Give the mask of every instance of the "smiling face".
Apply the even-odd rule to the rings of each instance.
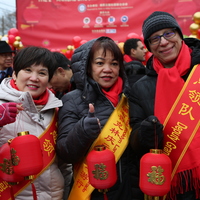
[[[114,57],[111,52],[107,50],[105,54],[102,48],[101,48],[95,52],[94,55],[91,66],[91,75],[94,80],[104,89],[107,90],[114,85],[114,84],[117,80],[119,75],[120,66],[118,61],[114,59]]]
[[[164,37],[161,37],[161,39],[160,43],[153,45],[154,44],[149,44],[151,51],[154,55],[154,56],[158,58],[163,65],[167,68],[173,67],[177,58],[179,53],[182,46],[182,40],[179,34],[176,31],[176,35],[172,38],[169,39],[165,39]],[[162,35],[167,31],[172,30],[169,28],[165,29],[163,29],[156,32],[151,35],[151,37],[156,36]]]
[[[15,73],[13,73],[13,78],[17,86],[20,91],[28,92],[32,95],[33,99],[37,99],[38,98],[43,94],[47,87],[48,83],[49,76],[48,69],[42,65],[31,65],[31,66],[20,70],[17,75],[17,77]]]

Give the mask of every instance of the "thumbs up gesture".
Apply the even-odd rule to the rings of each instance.
[[[93,136],[94,136],[94,138],[98,137],[99,134],[101,129],[100,127],[100,123],[99,119],[95,116],[95,109],[93,105],[91,104],[89,104],[89,110],[88,115],[84,118],[83,125],[85,131],[88,135]]]

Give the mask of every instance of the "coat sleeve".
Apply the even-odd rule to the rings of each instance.
[[[131,89],[129,100],[130,112],[130,124],[132,128],[132,130],[130,138],[130,142],[131,146],[135,152],[139,157],[148,152],[150,148],[155,148],[155,130],[158,137],[159,147],[163,146],[162,145],[163,134],[162,131],[162,125],[158,123],[154,124],[149,122],[149,118],[154,115],[154,107],[156,78],[152,78],[149,81],[150,77],[145,77],[147,78],[142,78],[142,79],[135,83]]]
[[[83,121],[85,117],[87,114],[89,108],[88,105],[85,105],[85,110],[81,105],[82,111],[79,111],[80,106],[75,104],[76,101],[70,93],[67,93],[62,99],[63,103],[63,107],[59,109],[58,124],[58,134],[56,150],[59,157],[66,162],[74,164],[77,163],[83,159],[92,143],[97,138],[92,135],[88,135],[85,131],[83,127]],[[83,101],[79,103],[83,104]]]

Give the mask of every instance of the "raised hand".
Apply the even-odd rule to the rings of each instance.
[[[89,109],[87,117],[85,117],[83,127],[84,125],[84,129],[86,133],[90,135],[94,135],[94,137],[97,137],[99,134],[101,129],[100,127],[100,123],[99,119],[95,116],[95,109],[93,105],[94,104],[89,104]]]
[[[18,114],[20,110],[23,110],[23,107],[22,106],[18,104],[13,102],[8,102],[10,103],[4,103],[0,105],[0,125],[1,127],[7,124],[15,122],[17,114]]]

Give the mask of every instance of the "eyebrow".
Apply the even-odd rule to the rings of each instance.
[[[48,70],[47,68],[43,68],[39,70],[45,71],[49,71]]]
[[[98,59],[106,60],[104,59],[106,58],[101,57],[96,57],[95,60]]]

